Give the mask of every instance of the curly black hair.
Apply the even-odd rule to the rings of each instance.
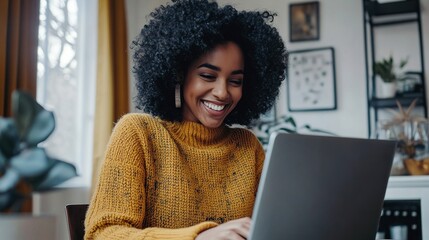
[[[225,119],[225,124],[236,124],[247,125],[253,120],[259,118],[260,114],[267,112],[272,106],[278,94],[281,83],[285,78],[287,65],[287,52],[283,42],[277,30],[268,23],[273,21],[274,14],[268,12],[246,11],[239,11],[230,5],[220,7],[217,3],[206,0],[173,0],[173,4],[162,5],[150,14],[151,19],[134,41],[132,47],[134,51],[133,57],[134,63],[133,69],[135,76],[138,93],[136,99],[137,107],[153,115],[169,121],[180,121],[182,117],[182,110],[175,108],[175,84],[183,83],[188,66],[196,59],[221,44],[232,41],[241,47],[244,57],[244,77],[242,97],[236,107]]]

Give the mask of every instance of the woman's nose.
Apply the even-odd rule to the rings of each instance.
[[[227,85],[226,81],[222,80],[217,80],[219,81],[216,81],[212,91],[213,95],[220,100],[224,100],[228,98],[228,92]]]

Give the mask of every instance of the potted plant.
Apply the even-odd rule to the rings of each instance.
[[[249,126],[251,131],[254,133],[263,146],[264,150],[267,150],[268,145],[270,136],[273,132],[285,132],[294,134],[305,133],[305,132],[310,133],[335,136],[335,134],[324,130],[312,128],[310,125],[306,124],[300,127],[298,127],[293,117],[285,115],[280,117],[272,119],[267,121],[262,118],[255,121]]]
[[[413,110],[417,103],[417,99],[415,99],[406,110],[402,106],[397,100],[397,104],[399,111],[395,113],[394,118],[380,122],[380,129],[382,138],[392,139],[397,141],[397,149],[394,162],[391,171],[391,175],[402,175],[406,174],[415,175],[425,175],[429,174],[429,155],[428,148],[429,124],[428,119],[412,114]]]
[[[47,139],[54,130],[55,126],[55,119],[52,112],[46,110],[40,105],[27,93],[20,91],[15,91],[12,96],[12,105],[13,117],[9,118],[0,117],[0,212],[19,212],[23,201],[31,197],[31,192],[39,192],[52,190],[57,185],[73,177],[77,176],[76,169],[72,164],[63,161],[52,157],[47,154],[44,148],[39,146],[40,143]],[[29,191],[23,191],[18,188],[19,185],[24,185]]]
[[[392,56],[383,59],[380,61],[376,61],[373,66],[373,73],[382,81],[378,81],[379,89],[377,93],[377,98],[387,98],[394,97],[396,93],[397,87],[397,82],[405,79],[405,75],[399,72],[404,68],[408,61],[408,59],[404,59],[400,61],[399,65],[396,66]]]

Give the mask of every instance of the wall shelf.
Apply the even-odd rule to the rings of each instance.
[[[379,99],[381,98],[372,98],[370,101],[370,105],[375,108],[397,108],[397,105],[396,100],[397,102],[398,100],[402,107],[407,108],[416,98],[417,100],[416,106],[425,106],[424,102],[425,102],[424,98],[423,93],[417,93],[419,94],[405,95],[397,95],[396,97],[392,98],[385,98]]]
[[[423,175],[421,176],[392,176],[389,178],[388,187],[389,188],[429,188],[429,175]]]
[[[363,15],[364,25],[364,35],[366,71],[367,95],[368,127],[368,136],[371,136],[371,132],[379,119],[379,111],[388,108],[397,108],[396,100],[400,102],[402,107],[406,108],[411,104],[414,99],[418,99],[416,106],[423,110],[424,117],[428,117],[426,97],[425,77],[423,49],[423,41],[419,0],[409,0],[381,3],[375,0],[363,0],[364,16]],[[375,41],[376,30],[387,25],[402,24],[404,23],[411,23],[417,25],[418,44],[411,47],[418,47],[418,52],[420,52],[420,69],[409,73],[418,78],[419,83],[417,83],[418,87],[409,92],[396,94],[394,98],[377,98],[377,90],[376,77],[373,73],[373,64],[382,56],[376,56],[376,48],[381,48],[384,46],[376,46]]]
[[[365,1],[365,7],[368,13],[372,16],[380,16],[396,14],[411,13],[417,12],[419,9],[419,1],[417,0],[404,0],[406,1],[388,2],[384,3],[380,3],[376,1]]]

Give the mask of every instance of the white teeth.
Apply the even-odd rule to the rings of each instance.
[[[211,109],[216,111],[220,111],[224,109],[225,107],[225,105],[215,105],[215,104],[203,101],[204,105]]]

